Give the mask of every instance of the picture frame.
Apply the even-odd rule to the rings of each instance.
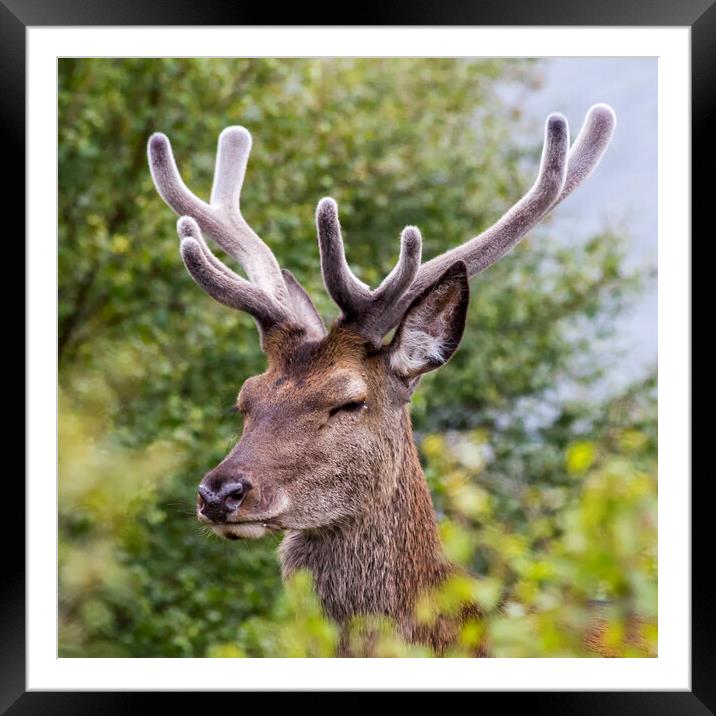
[[[691,28],[692,146],[708,146],[706,133],[714,115],[712,79],[716,74],[713,40],[716,35],[716,2],[709,0],[659,4],[636,0],[596,4],[547,1],[527,4],[506,0],[498,5],[461,7],[458,3],[443,4],[439,9],[404,4],[372,13],[369,22],[362,18],[360,24],[399,26],[475,25],[486,26],[679,26]],[[23,2],[19,0],[0,0],[1,43],[0,82],[5,100],[6,148],[19,176],[25,177],[24,135],[25,131],[26,32],[28,28],[46,26],[135,26],[264,25],[268,12],[260,10],[229,9],[220,2],[188,3],[170,7],[157,3],[119,5],[100,0],[88,5],[71,0]],[[691,691],[674,692],[491,692],[491,698],[510,699],[510,707],[529,703],[529,709],[554,713],[630,713],[699,714],[716,713],[714,614],[707,595],[708,568],[692,571],[692,616]],[[2,627],[4,644],[0,712],[12,714],[57,713],[125,713],[131,709],[156,708],[166,694],[119,692],[47,692],[26,690],[25,566],[21,557],[12,568],[8,563],[4,581]],[[705,552],[713,538],[706,534],[707,476],[692,481],[692,564],[709,565]],[[692,163],[692,226],[709,205],[704,195],[710,182],[696,182],[696,171],[709,160],[708,152],[694,152]],[[310,12],[296,7],[282,18],[286,24],[311,24]],[[21,522],[6,526],[6,544],[25,527],[24,512],[18,503],[14,516]],[[16,181],[8,188],[11,206],[24,203],[25,182]],[[180,698],[204,698],[200,695],[181,693]]]

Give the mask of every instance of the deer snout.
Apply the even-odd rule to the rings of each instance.
[[[227,515],[238,508],[251,488],[251,484],[247,478],[233,476],[225,481],[221,481],[218,485],[210,483],[211,487],[203,482],[198,486],[198,511],[213,522],[221,523],[226,521]]]

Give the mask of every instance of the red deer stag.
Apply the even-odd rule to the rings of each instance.
[[[256,538],[276,529],[286,533],[279,550],[284,578],[300,568],[310,571],[326,614],[345,628],[353,616],[380,615],[394,619],[407,641],[430,644],[439,654],[455,638],[454,624],[426,627],[413,616],[419,595],[442,584],[456,569],[442,554],[431,498],[413,440],[408,403],[423,374],[445,364],[458,347],[463,332],[469,296],[469,279],[494,264],[590,175],[605,151],[616,123],[613,111],[604,104],[590,108],[581,131],[570,150],[568,124],[560,113],[548,116],[540,168],[534,186],[488,230],[439,256],[421,264],[421,234],[415,226],[403,229],[398,264],[375,290],[356,278],[346,262],[335,200],[326,197],[318,204],[316,216],[321,269],[327,291],[341,310],[341,316],[328,331],[307,293],[289,271],[281,269],[273,253],[242,217],[239,200],[251,144],[250,132],[241,127],[229,127],[220,134],[211,199],[208,204],[189,191],[181,179],[167,136],[156,132],[148,142],[149,165],[158,192],[178,216],[181,257],[194,280],[215,300],[255,318],[268,364],[265,372],[244,382],[235,405],[244,417],[243,436],[221,463],[205,475],[198,488],[197,518],[225,539]],[[208,235],[243,267],[247,278],[237,275],[211,252],[201,234]],[[394,338],[384,345],[385,336],[395,327]]]

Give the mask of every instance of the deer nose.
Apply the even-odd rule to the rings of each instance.
[[[251,487],[249,480],[245,478],[238,478],[226,482],[215,490],[202,483],[198,488],[198,501],[199,511],[213,522],[225,522],[228,514],[236,510],[241,504]]]

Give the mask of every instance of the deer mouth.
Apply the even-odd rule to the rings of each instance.
[[[213,532],[222,538],[230,540],[245,539],[257,539],[271,532],[280,531],[281,528],[265,520],[260,521],[252,521],[230,522],[211,524],[210,526]]]

